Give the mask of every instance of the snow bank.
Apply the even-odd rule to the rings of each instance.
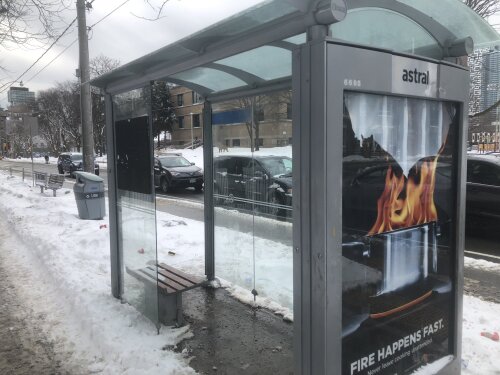
[[[27,302],[27,308],[34,310],[36,314],[44,317],[40,322],[41,327],[65,350],[71,351],[76,362],[84,360],[91,365],[87,371],[110,374],[194,374],[183,356],[161,348],[172,347],[189,333],[187,327],[176,329],[162,327],[158,336],[155,327],[132,307],[122,303],[111,296],[109,248],[109,234],[106,220],[83,221],[78,218],[73,193],[67,189],[59,189],[57,197],[52,197],[52,192],[41,195],[38,188],[33,188],[16,177],[9,177],[4,173],[0,173],[0,218],[6,230],[15,232],[19,237],[9,243],[2,242],[2,247],[7,246],[12,271],[32,278],[20,284],[19,292]]]

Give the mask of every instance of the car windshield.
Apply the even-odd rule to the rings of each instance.
[[[82,155],[80,154],[74,154],[76,155],[71,155],[71,159],[75,161],[81,161],[82,159]]]
[[[182,167],[190,166],[191,164],[188,160],[183,157],[177,156],[171,156],[167,157],[163,157],[159,158],[160,161],[163,167],[169,168]]]
[[[275,158],[271,158],[261,159],[260,161],[264,166],[268,170],[272,176],[279,177],[292,177],[292,159],[285,157],[277,157]]]

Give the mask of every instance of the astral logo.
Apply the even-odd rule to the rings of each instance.
[[[421,84],[427,85],[429,82],[429,71],[424,72],[420,72],[416,69],[412,70],[403,69],[403,74],[402,78],[405,82]]]

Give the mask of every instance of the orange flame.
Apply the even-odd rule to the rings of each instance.
[[[437,220],[437,211],[434,202],[435,176],[438,157],[433,160],[422,161],[420,167],[415,167],[417,172],[413,175],[410,174],[406,183],[406,188],[404,196],[402,193],[405,188],[405,177],[403,173],[399,178],[390,167],[387,171],[384,190],[377,202],[377,218],[375,223],[368,233],[370,235],[381,233],[422,224]]]

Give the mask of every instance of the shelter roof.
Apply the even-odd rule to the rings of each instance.
[[[108,92],[115,93],[143,86],[152,80],[164,80],[191,88],[204,97],[240,90],[280,84],[289,85],[291,74],[292,50],[306,41],[306,31],[308,27],[323,22],[322,13],[334,6],[338,14],[346,13],[342,20],[330,25],[331,37],[344,41],[437,59],[463,55],[463,49],[456,46],[470,44],[472,38],[477,48],[500,44],[500,35],[479,16],[459,0],[268,0],[154,52],[142,57],[93,80],[92,85],[103,88]]]

